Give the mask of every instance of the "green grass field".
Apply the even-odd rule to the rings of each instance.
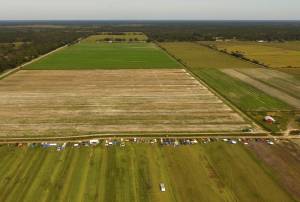
[[[259,61],[261,63],[270,67],[300,67],[300,42],[294,41],[296,42],[276,43],[275,42],[271,43],[246,42],[236,41],[232,41],[228,42],[208,42],[214,45],[221,50],[225,50],[229,53],[237,51],[241,52],[245,57],[250,59]]]
[[[209,48],[197,43],[187,42],[172,42],[170,43],[160,43],[160,45],[176,58],[181,60],[185,64],[191,68],[195,69],[202,68],[256,68],[260,66],[236,58]]]
[[[154,44],[150,43],[96,43],[82,42],[82,43],[67,47],[25,67],[25,69],[36,70],[49,70],[56,69],[54,70],[65,69],[127,69],[150,68],[177,68],[182,66],[178,62],[169,56]]]
[[[0,160],[7,163],[0,167],[0,201],[104,201],[144,201],[160,201],[164,202],[171,201],[243,201],[247,202],[260,201],[288,202],[294,200],[288,193],[284,191],[274,179],[269,169],[257,161],[251,153],[241,145],[230,145],[226,143],[218,142],[206,145],[182,146],[175,148],[171,146],[161,147],[156,145],[136,144],[128,144],[123,149],[117,146],[105,148],[101,146],[94,147],[74,148],[68,147],[60,153],[54,149],[30,148],[21,148],[4,146],[0,146]],[[165,183],[166,192],[160,192],[159,183]]]

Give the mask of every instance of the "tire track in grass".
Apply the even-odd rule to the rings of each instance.
[[[194,146],[182,146],[175,148],[165,146],[162,150],[165,152],[166,156],[165,160],[167,161],[168,169],[170,175],[171,181],[175,191],[178,195],[179,201],[196,201],[194,202],[203,201],[230,201],[231,197],[229,197],[225,194],[219,191],[219,189],[214,179],[210,176],[210,172],[207,168],[205,161],[201,155],[202,152],[199,153],[199,148]]]
[[[136,154],[136,148],[135,148],[130,145],[130,148],[127,144],[128,149],[129,147],[132,155],[130,155],[130,166],[127,168],[130,169],[131,176],[132,182],[132,186],[134,202],[141,201],[146,201],[140,199],[141,194],[140,191],[141,190],[140,186],[136,186],[141,184],[139,182],[140,178],[137,178],[137,176],[138,176],[136,172],[138,172],[137,164],[139,163]],[[120,150],[124,149],[125,148],[120,148]]]
[[[8,185],[9,181],[13,178],[14,174],[19,167],[21,164],[22,166],[23,158],[25,158],[26,151],[25,151],[17,149],[14,157],[10,158],[13,160],[9,163],[11,164],[7,164],[6,169],[3,170],[3,175],[1,172],[0,185],[0,196],[2,195],[4,188]]]
[[[31,166],[32,163],[38,155],[40,151],[36,151],[32,149],[27,149],[25,153],[21,157],[20,162],[17,164],[16,164],[15,168],[12,168],[11,171],[5,179],[0,184],[2,185],[0,188],[0,190],[4,190],[3,191],[0,195],[0,201],[6,201],[7,197],[11,194],[18,183],[20,183],[20,179],[26,174]]]
[[[130,164],[132,156],[132,151],[128,146],[121,150],[119,148],[113,147],[108,148],[108,161],[107,159],[108,166],[106,170],[106,174],[104,175],[107,179],[105,185],[104,201],[113,201],[117,202],[130,201],[135,201],[132,181],[133,177],[130,170]]]
[[[90,158],[89,156],[91,152],[92,149],[88,147],[84,147],[79,149],[79,153],[75,163],[74,165],[74,169],[72,173],[69,190],[67,193],[67,198],[63,200],[66,201],[70,201],[74,202],[78,201],[78,202],[82,201],[84,190],[86,183],[88,171],[89,162]]]
[[[62,153],[57,152],[53,150],[48,150],[47,153],[47,157],[42,165],[40,169],[41,171],[35,177],[35,178],[32,183],[29,190],[26,192],[28,193],[25,198],[24,196],[24,201],[42,201],[46,199],[47,194],[47,190],[51,185],[51,176],[55,174],[56,162],[57,160],[58,162],[59,155],[62,155]]]
[[[10,159],[9,156],[17,150],[13,147],[5,146],[0,146],[0,155],[1,153],[0,158],[1,162],[8,162],[6,161]],[[0,168],[1,170],[1,166]]]
[[[167,198],[171,201],[179,201],[177,192],[172,183],[170,173],[169,166],[168,168],[167,163],[165,153],[163,150],[163,148],[155,145],[152,150],[152,155],[155,156],[155,160],[156,166],[157,167],[159,168],[160,178],[160,184],[161,182],[165,183],[166,189],[167,191],[164,193],[161,194],[169,193],[168,194]]]
[[[70,148],[67,147],[64,152],[65,154],[59,161],[58,165],[57,165],[52,178],[51,179],[51,185],[49,189],[47,191],[46,201],[59,201],[59,198],[63,188],[64,188],[65,183],[65,179],[66,179],[69,172],[69,170],[73,160],[73,155],[74,149]]]
[[[41,150],[43,151],[39,151],[39,153],[32,163],[26,174],[22,179],[22,181],[18,186],[14,187],[14,192],[11,192],[10,198],[12,202],[19,201],[23,201],[27,194],[28,194],[31,187],[35,180],[36,181],[41,179],[37,177],[42,170],[41,167],[42,169],[43,164],[47,158],[48,154],[48,151],[46,150]]]
[[[90,153],[89,155],[89,159],[86,179],[84,188],[83,192],[82,201],[86,201],[85,202],[89,201],[93,201],[95,200],[94,196],[96,195],[96,186],[97,180],[95,176],[97,175],[98,169],[99,164],[96,163],[101,160],[99,159],[97,159],[101,156],[96,154],[98,148],[94,147],[95,148],[92,148]]]
[[[149,164],[149,155],[148,153],[149,149],[148,145],[134,145],[134,162],[131,162],[134,166],[132,170],[134,171],[133,173],[135,184],[137,195],[136,193],[137,199],[136,197],[137,201],[142,201],[144,202],[151,201],[151,195],[154,189],[155,184],[154,186],[151,176]]]
[[[86,180],[83,189],[82,201],[86,202],[91,201],[101,201],[100,199],[103,195],[104,191],[100,191],[105,187],[101,185],[101,181],[103,184],[105,177],[104,179],[105,173],[105,161],[106,161],[103,148],[101,147],[93,147],[89,154],[89,162],[88,164]]]
[[[259,164],[245,149],[242,145],[230,145],[223,143],[212,143],[205,148],[205,152],[211,164],[227,187],[229,187],[234,193],[240,202],[241,201],[249,202],[256,201],[294,201],[270,176]]]
[[[106,176],[105,174],[107,170],[108,165],[107,162],[108,161],[107,158],[107,151],[102,148],[99,148],[99,152],[100,150],[102,155],[99,162],[99,170],[98,175],[96,175],[97,182],[96,185],[96,191],[97,191],[95,196],[95,200],[93,201],[104,201],[105,193],[105,186],[107,178],[104,176]]]
[[[0,160],[1,163],[2,161],[0,168],[0,179],[3,179],[6,175],[10,169],[10,168],[18,159],[21,154],[20,155],[21,150],[17,149],[12,147],[13,148],[7,147],[6,146],[1,148],[2,150],[6,150],[3,152],[6,154],[2,155],[3,151],[1,151]]]
[[[128,146],[122,149],[115,147],[116,151],[116,157],[115,155],[117,173],[116,171],[116,175],[117,179],[116,188],[116,201],[120,202],[127,201],[135,201],[136,197],[135,192],[134,181],[133,183],[134,176],[132,176],[132,170],[133,153],[132,147]]]
[[[47,182],[43,191],[43,198],[38,199],[42,202],[49,200],[49,197],[53,196],[57,196],[58,193],[55,194],[53,191],[56,187],[56,179],[57,179],[60,172],[61,165],[65,165],[69,163],[68,162],[67,159],[65,162],[65,160],[70,152],[70,150],[68,147],[60,154],[55,155],[55,161],[53,166],[54,166],[52,170],[50,170],[50,176],[48,180],[47,178]]]
[[[105,189],[104,193],[103,202],[110,201],[116,201],[116,192],[112,192],[115,191],[116,191],[116,181],[118,180],[117,175],[117,164],[115,159],[116,157],[116,149],[114,148],[107,148],[108,151],[106,151],[107,153],[107,166],[105,175],[102,177],[105,177],[106,178],[104,188]],[[120,189],[119,191],[121,191]]]
[[[71,161],[69,165],[66,170],[63,170],[63,178],[60,179],[64,179],[59,181],[59,187],[61,188],[59,191],[59,193],[57,201],[67,201],[68,194],[71,186],[72,186],[72,179],[73,173],[75,169],[75,165],[77,164],[78,157],[80,152],[80,148],[71,148]]]

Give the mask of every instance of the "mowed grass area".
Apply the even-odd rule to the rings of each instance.
[[[160,43],[160,46],[167,50],[171,55],[180,60],[186,65],[193,69],[204,68],[252,68],[259,67],[261,66],[248,62],[244,61],[228,55],[209,48],[202,45],[198,43],[188,42],[171,42],[169,43]]]
[[[89,43],[94,43],[106,41],[141,41],[145,41],[149,38],[147,36],[142,33],[138,32],[126,32],[121,34],[117,34],[107,33],[103,32],[105,33],[99,33],[101,34],[91,36],[83,40],[82,42]]]
[[[216,142],[206,145],[182,146],[178,147],[168,146],[163,147],[155,145],[137,144],[128,144],[122,148],[118,146],[104,148],[103,146],[91,147],[73,148],[68,145],[64,151],[58,152],[54,148],[50,149],[7,146],[0,146],[0,161],[5,162],[0,169],[0,201],[7,201],[106,201],[140,201],[144,202],[151,201],[160,201],[164,202],[173,201],[243,201],[247,202],[260,201],[288,202],[294,200],[277,182],[268,168],[263,165],[246,149],[241,145],[230,145],[226,143]],[[164,183],[166,187],[166,192],[160,192],[159,183]]]
[[[213,44],[220,50],[225,50],[230,53],[238,51],[242,53],[246,58],[259,61],[261,63],[270,67],[300,67],[300,42],[296,42],[276,43],[270,43],[264,42],[266,43],[253,42],[231,41],[229,42],[209,42],[209,44]]]
[[[131,69],[154,68],[178,68],[182,66],[174,59],[169,56],[153,43],[101,43],[81,42],[81,43],[70,46],[63,49],[37,61],[25,67],[25,69],[38,70],[83,69]]]

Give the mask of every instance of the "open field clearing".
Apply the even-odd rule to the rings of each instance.
[[[82,42],[87,43],[93,43],[107,41],[128,41],[126,42],[133,41],[145,41],[149,38],[147,36],[142,33],[136,32],[138,33],[128,32],[127,33],[119,34],[117,35],[109,33],[102,33],[98,35],[94,35],[89,37],[88,38],[83,40]]]
[[[170,43],[160,43],[160,45],[176,58],[181,60],[185,64],[190,67],[194,69],[201,68],[254,68],[259,66],[236,58],[228,55],[209,48],[197,43],[187,42],[174,42]]]
[[[144,202],[151,201],[183,201],[243,201],[247,202],[260,201],[288,202],[295,201],[290,194],[283,189],[275,179],[270,169],[261,164],[250,152],[241,145],[229,145],[228,143],[217,142],[205,145],[181,146],[175,148],[171,146],[162,146],[142,144],[128,144],[124,147],[114,146],[105,148],[102,146],[74,148],[67,146],[64,150],[59,152],[54,148],[35,148],[7,146],[0,146],[0,160],[5,163],[0,169],[0,200],[4,202],[13,201],[102,201],[140,201]],[[160,192],[159,183],[165,183],[166,192]]]
[[[216,96],[184,70],[178,69],[174,70],[102,70],[84,71],[78,70],[40,71],[22,70],[0,81],[0,106],[6,106],[0,109],[0,136],[56,136],[75,135],[95,133],[128,132],[228,132],[240,132],[251,125]]]
[[[245,57],[252,60],[256,60],[263,64],[264,64],[270,67],[300,67],[300,42],[276,43],[267,43],[249,42],[233,41],[228,42],[208,42],[209,44],[213,44],[220,50],[225,50],[229,53],[238,51],[242,53]]]
[[[247,69],[235,69],[235,70],[248,76],[259,81],[276,88],[279,90],[289,94],[292,96],[300,99],[300,79],[295,76],[291,74],[284,73],[276,70],[261,68],[256,68],[254,69],[251,68]]]
[[[252,78],[251,77],[233,69],[223,69],[221,71],[227,74],[232,77],[236,78],[266,93],[281,100],[294,107],[297,109],[300,109],[300,100],[284,92],[257,80]],[[257,76],[252,76],[255,77]]]
[[[38,70],[83,69],[131,69],[154,68],[177,68],[181,66],[178,62],[169,56],[153,43],[102,43],[80,42],[80,43],[67,47],[25,67],[25,69]]]

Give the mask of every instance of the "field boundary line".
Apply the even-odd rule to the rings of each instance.
[[[260,63],[258,64],[251,61],[251,59],[247,58],[242,58],[234,56],[229,53],[224,51],[224,52],[218,49],[219,48],[214,48],[208,45],[201,43],[201,41],[197,41],[199,42],[194,42],[194,43],[204,47],[208,48],[212,50],[220,53],[231,57],[239,60],[245,62],[250,63],[257,66],[261,68],[270,68],[270,67]]]
[[[73,42],[76,41],[77,41],[78,44],[82,39],[83,41],[83,38],[80,38],[75,40],[74,41],[59,47],[51,51],[39,56],[36,58],[32,59],[32,60],[22,64],[1,74],[0,75],[0,80],[1,80],[10,75],[11,74],[12,74],[20,70],[24,67],[41,59],[47,56],[63,49],[70,46],[70,45],[74,45]]]

